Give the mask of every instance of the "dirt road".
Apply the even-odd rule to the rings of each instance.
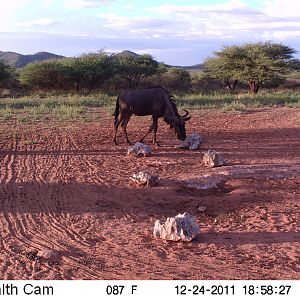
[[[202,163],[203,151],[213,149],[221,152],[229,165],[300,165],[300,109],[280,108],[267,108],[244,113],[224,113],[214,110],[195,111],[187,127],[188,133],[197,132],[204,136],[204,142],[200,151],[188,151],[174,148],[177,142],[175,135],[163,122],[159,122],[158,137],[162,146],[153,148],[154,156],[147,158],[126,157],[127,146],[120,131],[119,146],[112,145],[112,119],[107,112],[99,112],[99,122],[42,123],[30,124],[1,124],[0,133],[0,279],[300,279],[300,174],[277,179],[259,178],[229,179],[217,188],[210,191],[201,191],[186,187],[181,183],[209,173]],[[201,229],[201,235],[193,243],[166,242],[154,239],[152,232],[155,221],[186,211],[194,215]],[[140,170],[147,170],[160,176],[161,184],[153,188],[141,188],[132,186],[127,178]],[[129,135],[133,142],[147,129],[149,118],[133,117],[128,126]],[[52,250],[55,255],[50,260],[40,255],[41,250]],[[198,212],[199,205],[208,207],[205,213]]]

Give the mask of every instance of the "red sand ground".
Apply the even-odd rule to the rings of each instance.
[[[206,193],[182,187],[182,180],[192,179],[210,171],[202,163],[203,152],[211,148],[220,152],[230,165],[277,164],[294,164],[300,162],[300,109],[278,108],[268,108],[245,113],[224,113],[214,110],[195,111],[187,127],[188,134],[194,131],[203,135],[204,143],[199,151],[188,151],[174,148],[177,142],[175,136],[163,122],[159,123],[158,139],[163,146],[154,148],[154,156],[147,158],[126,157],[127,146],[120,130],[118,147],[111,144],[113,118],[105,112],[100,112],[99,122],[62,124],[52,123],[1,125],[0,132],[0,279],[300,279],[299,249],[300,243],[300,176],[274,180],[239,179],[229,180],[220,188]],[[201,236],[191,243],[169,242],[155,239],[151,233],[156,219],[163,219],[186,211],[194,215],[201,228]],[[160,176],[162,184],[153,188],[134,187],[129,182],[128,177],[141,170],[147,170]],[[133,117],[129,124],[128,131],[133,142],[147,129],[149,118]],[[53,260],[41,259],[36,251],[53,249],[58,256]],[[205,214],[197,211],[198,206],[207,206]]]

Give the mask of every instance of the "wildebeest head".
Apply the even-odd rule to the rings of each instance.
[[[185,122],[189,120],[190,120],[191,116],[189,116],[189,112],[187,110],[184,110],[185,112],[186,113],[182,116],[178,115],[177,117],[170,120],[170,128],[174,128],[175,132],[177,135],[178,139],[183,141],[184,140],[186,139],[186,135]]]

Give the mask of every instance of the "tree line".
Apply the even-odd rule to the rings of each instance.
[[[288,46],[279,43],[261,42],[235,46],[225,46],[219,51],[215,52],[213,57],[206,59],[202,73],[191,73],[182,68],[169,67],[162,63],[157,62],[151,55],[111,54],[102,51],[85,54],[78,57],[66,58],[32,63],[19,70],[14,69],[0,61],[0,85],[10,88],[17,86],[29,91],[37,90],[63,92],[89,93],[99,90],[112,93],[121,89],[133,89],[141,87],[159,85],[164,87],[173,92],[203,91],[223,87],[231,91],[235,90],[237,86],[247,86],[252,93],[257,93],[261,87],[273,86],[283,81],[288,73],[300,70],[300,61],[294,57],[296,50]]]

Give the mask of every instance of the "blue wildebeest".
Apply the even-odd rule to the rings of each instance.
[[[188,111],[184,110],[185,112],[184,116],[179,115],[174,99],[166,90],[160,87],[154,87],[150,88],[140,89],[121,92],[117,97],[116,106],[114,114],[115,119],[114,124],[114,137],[113,142],[117,144],[116,138],[118,127],[120,123],[123,130],[128,144],[131,144],[128,138],[126,127],[132,115],[143,116],[152,115],[152,122],[146,134],[141,138],[140,142],[142,142],[149,133],[153,130],[154,134],[153,143],[157,145],[156,137],[158,118],[163,118],[166,123],[170,125],[170,127],[174,129],[178,139],[183,140],[186,138],[185,122],[189,120],[192,116],[188,116]]]

